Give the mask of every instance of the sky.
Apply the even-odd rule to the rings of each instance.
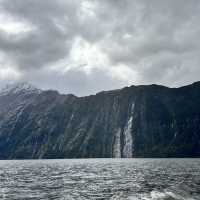
[[[72,93],[78,96],[82,96],[92,94],[104,90],[110,90],[132,85],[149,84],[160,84],[172,87],[176,87],[189,84],[196,81],[200,80],[200,0],[168,0],[166,1],[156,0],[39,0],[0,0],[0,87],[11,82],[28,82],[42,89],[52,89],[60,91],[62,93]]]

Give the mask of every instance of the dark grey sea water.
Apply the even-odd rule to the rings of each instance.
[[[23,200],[27,199],[40,200],[46,199],[71,200],[100,199],[123,200],[127,199],[134,200],[200,200],[200,159],[80,159],[76,160],[42,160],[0,161],[0,200]]]

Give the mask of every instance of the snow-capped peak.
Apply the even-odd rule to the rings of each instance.
[[[19,82],[21,83],[14,83],[8,84],[1,90],[0,91],[0,95],[14,94],[21,92],[32,93],[40,93],[41,91],[42,90],[38,89],[32,85],[28,83],[24,82]]]

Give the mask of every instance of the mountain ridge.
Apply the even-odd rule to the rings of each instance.
[[[78,97],[71,94],[61,94],[56,91],[50,90],[30,93],[26,92],[9,93],[9,95],[0,96],[0,159],[56,158],[84,158],[107,157],[200,157],[200,107],[199,103],[200,95],[200,82],[196,82],[187,86],[176,88],[171,88],[152,84],[148,85],[132,86],[110,91],[103,91],[94,95],[82,97]]]
[[[35,87],[31,84],[24,82],[17,82],[19,83],[14,83],[8,84],[0,90],[0,95],[6,95],[10,93],[14,93],[23,92],[21,91],[25,92],[36,93],[40,93],[41,91],[41,90]]]
[[[4,92],[4,90],[6,90],[11,87],[11,88],[16,87],[21,87],[21,89],[25,90],[29,88],[33,90],[44,91],[53,91],[59,93],[61,95],[70,95],[78,98],[92,96],[103,93],[111,93],[113,92],[122,90],[126,88],[141,87],[160,87],[172,89],[178,89],[190,86],[200,86],[200,81],[196,81],[190,84],[185,85],[176,87],[171,87],[160,84],[145,84],[133,85],[122,87],[118,89],[108,90],[103,90],[98,92],[94,94],[91,94],[83,96],[78,96],[72,93],[64,93],[57,91],[59,90],[51,89],[43,90],[39,88],[28,82],[14,82],[6,85],[2,88],[0,90],[0,94]]]

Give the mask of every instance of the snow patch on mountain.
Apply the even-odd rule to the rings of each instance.
[[[21,92],[28,93],[37,93],[37,94],[41,93],[41,90],[28,83],[24,82],[19,82],[21,83],[16,83],[8,84],[3,88],[0,90],[0,96],[11,94],[16,94]]]

